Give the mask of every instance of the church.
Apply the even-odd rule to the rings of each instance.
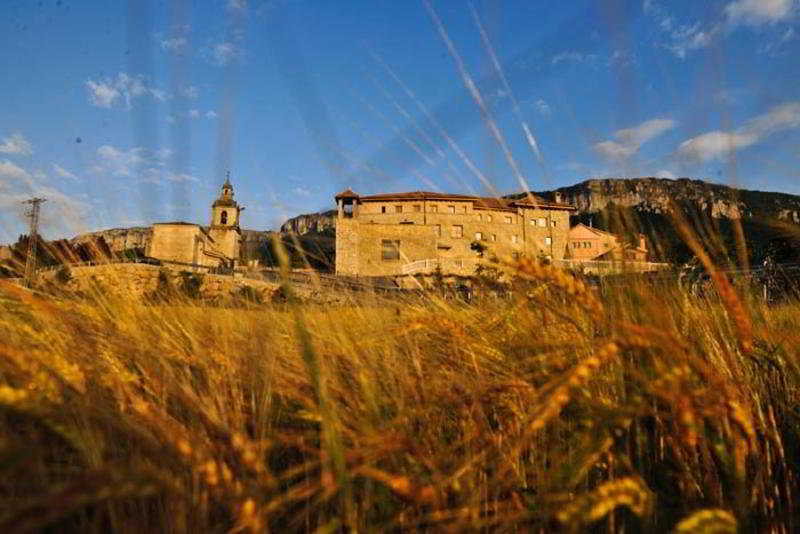
[[[146,250],[146,256],[163,261],[195,267],[233,269],[239,265],[242,234],[239,224],[240,214],[244,209],[234,199],[234,191],[228,174],[219,196],[212,204],[211,217],[211,225],[207,227],[187,222],[178,222],[156,223],[152,225],[152,236]]]

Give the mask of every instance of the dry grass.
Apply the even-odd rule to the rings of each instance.
[[[578,531],[591,527],[607,532],[728,532],[744,530],[788,532],[798,527],[798,361],[800,305],[790,303],[768,308],[729,284],[719,287],[722,297],[695,298],[668,283],[610,288],[601,295],[567,273],[529,262],[516,267],[528,285],[511,300],[487,300],[471,306],[429,298],[377,305],[322,309],[297,305],[223,309],[192,304],[150,305],[110,298],[64,299],[36,296],[6,283],[0,292],[0,531],[60,530],[146,532],[313,531],[419,529],[427,530]]]

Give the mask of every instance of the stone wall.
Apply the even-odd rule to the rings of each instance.
[[[356,216],[338,218],[336,232],[336,274],[364,276],[389,276],[402,274],[403,266],[421,260],[441,260],[442,270],[467,275],[472,274],[477,254],[471,247],[473,242],[479,241],[486,249],[483,256],[510,259],[517,255],[532,257],[547,256],[555,260],[562,259],[566,250],[569,228],[569,211],[532,208],[520,208],[512,210],[473,209],[471,202],[400,202],[387,201],[361,204]],[[387,260],[382,258],[383,240],[399,241],[400,259]],[[403,206],[399,212],[395,206]]]
[[[144,264],[133,264],[126,263],[90,266],[75,266],[70,269],[71,280],[64,285],[66,290],[88,292],[98,287],[110,292],[135,297],[140,297],[157,289],[159,282],[159,273],[164,272],[170,285],[174,288],[180,288],[183,282],[183,271]],[[202,274],[202,284],[199,288],[199,297],[205,299],[227,298],[235,295],[245,286],[250,287],[262,296],[263,301],[268,301],[277,289],[278,284],[250,279],[218,275]],[[57,270],[40,271],[39,283],[53,282],[59,284],[56,280]]]

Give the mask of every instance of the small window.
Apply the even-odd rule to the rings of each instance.
[[[400,241],[398,240],[382,240],[382,260],[387,261],[391,261],[400,259],[400,251],[399,253]]]
[[[438,210],[438,206],[436,205],[430,205],[429,207],[429,211],[432,213],[437,213]]]
[[[486,222],[492,222],[492,216],[491,214],[487,214],[486,220],[488,221]]]
[[[545,237],[544,241],[545,243],[545,245],[551,245],[552,243],[552,238],[550,237]]]
[[[556,227],[557,225],[557,221],[555,220],[551,220],[551,227]]]
[[[479,241],[483,239],[482,232],[476,232],[475,235],[475,240]]]
[[[518,242],[518,236],[516,235],[512,235],[511,237],[511,241],[513,244],[517,244]]]
[[[382,206],[381,209],[381,213],[386,213],[387,209],[386,211],[386,206]]]
[[[454,260],[454,266],[458,268],[459,268],[463,267],[463,261],[461,260]]]
[[[455,214],[455,207],[454,205],[450,205],[449,207],[448,205],[448,212],[452,214]]]
[[[441,225],[437,224],[438,225],[434,225],[434,230],[435,234],[437,237],[441,237]]]
[[[482,214],[478,213],[478,220],[481,221],[482,221]]]
[[[585,247],[586,248],[591,248],[591,244],[590,242],[586,242],[584,243]]]
[[[455,238],[459,238],[463,237],[463,226],[461,225],[453,225],[452,228],[451,233],[451,237]]]
[[[546,219],[544,218],[538,218],[538,226],[541,227],[546,227]]]
[[[401,205],[396,205],[395,208],[395,212],[398,213],[402,213],[403,211],[403,206]]]
[[[490,241],[495,242],[496,240],[496,234],[491,234],[490,239]]]
[[[227,224],[228,220],[228,216],[227,211],[222,210],[220,217],[220,223],[224,225]]]
[[[463,207],[463,212],[466,213],[467,213],[468,209],[468,207],[469,206],[465,205]]]
[[[506,216],[505,215],[504,220],[506,224],[511,224],[512,222],[512,217],[510,216]]]
[[[414,212],[421,212],[421,205],[414,205]]]

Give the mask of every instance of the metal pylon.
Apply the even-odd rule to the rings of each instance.
[[[29,239],[25,270],[24,281],[26,287],[31,287],[36,273],[37,261],[38,226],[39,222],[40,206],[47,199],[36,197],[22,202],[31,205],[30,209],[27,213],[30,222],[29,231]]]

